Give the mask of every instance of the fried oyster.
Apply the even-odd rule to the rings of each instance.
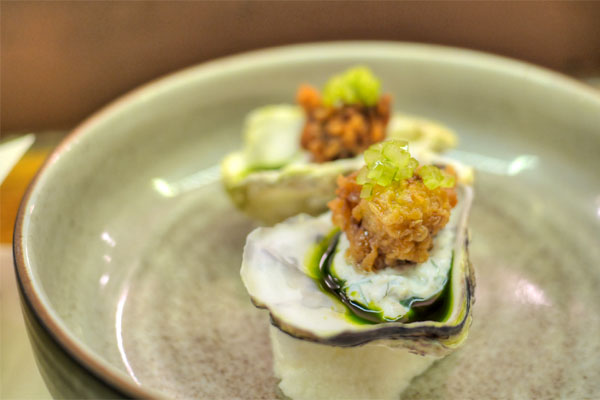
[[[339,179],[338,197],[329,204],[333,211],[317,217],[298,215],[270,228],[258,228],[248,236],[241,268],[241,277],[254,304],[269,311],[275,375],[280,379],[279,386],[285,395],[293,399],[364,398],[397,399],[413,378],[421,373],[434,362],[458,348],[466,338],[471,321],[474,296],[474,274],[468,255],[467,220],[473,194],[469,183],[472,177],[467,167],[432,157],[435,165],[422,165],[409,154],[406,142],[388,141],[371,146],[364,154],[366,165],[351,176]]]
[[[434,122],[391,112],[391,96],[380,92],[380,82],[367,67],[355,67],[331,78],[320,93],[316,88],[306,85],[300,86],[297,96],[299,106],[285,105],[273,105],[260,108],[250,113],[246,120],[244,137],[245,141],[244,149],[230,154],[222,161],[222,174],[225,187],[236,206],[252,216],[268,224],[274,223],[302,212],[317,215],[326,210],[326,204],[333,198],[337,175],[345,175],[358,169],[363,165],[362,154],[370,145],[391,139],[404,139],[409,141],[416,152],[442,151],[455,145],[456,141],[455,135],[447,128]]]
[[[455,206],[457,201],[455,188],[451,185],[454,178],[452,166],[447,168],[446,176],[441,179],[447,179],[446,187],[438,186],[430,180],[425,181],[422,175],[433,174],[443,174],[429,167],[421,167],[408,179],[386,182],[386,186],[377,184],[369,189],[370,193],[361,195],[363,187],[357,180],[365,179],[361,175],[368,174],[368,166],[362,170],[338,179],[337,197],[329,203],[334,224],[342,229],[350,242],[349,254],[356,263],[366,270],[379,269],[409,262],[418,263],[427,261],[429,251],[433,244],[433,237],[448,223],[451,209]],[[402,145],[397,143],[385,143],[388,153],[404,154]]]

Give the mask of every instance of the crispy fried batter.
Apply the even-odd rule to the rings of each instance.
[[[337,197],[328,204],[333,213],[332,218],[334,224],[338,226],[345,232],[350,243],[349,256],[359,265],[367,271],[398,265],[407,262],[426,262],[429,256],[428,252],[432,246],[434,235],[448,223],[451,209],[458,203],[455,188],[429,190],[418,175],[400,182],[395,182],[389,187],[375,186],[372,197],[368,199],[360,199],[361,185],[356,183],[356,172],[347,177],[339,176],[338,181]]]
[[[340,107],[327,107],[322,104],[320,93],[314,87],[304,85],[299,88],[297,95],[297,101],[304,109],[307,116],[301,139],[301,146],[311,152],[315,161],[322,162],[345,158],[351,158],[361,153],[374,143],[382,141],[385,137],[385,131],[390,115],[390,97],[386,95],[381,97],[376,105],[372,107],[368,107],[360,105],[344,105]]]

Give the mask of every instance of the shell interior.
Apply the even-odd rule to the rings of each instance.
[[[444,239],[447,243],[437,257],[440,264],[447,264],[449,272],[444,299],[445,313],[409,322],[394,322],[370,323],[358,318],[336,297],[324,289],[315,275],[314,260],[319,255],[319,246],[333,229],[329,212],[318,217],[300,215],[289,219],[270,228],[258,228],[249,235],[245,246],[241,272],[242,279],[255,305],[267,309],[275,326],[296,338],[339,346],[352,346],[374,341],[380,341],[390,346],[404,346],[420,354],[442,355],[458,345],[465,339],[471,317],[471,304],[473,300],[474,280],[468,256],[468,243],[467,220],[473,195],[471,186],[460,184],[457,188],[459,200],[453,212],[453,223],[448,225],[449,238]],[[434,238],[434,248],[440,236]]]

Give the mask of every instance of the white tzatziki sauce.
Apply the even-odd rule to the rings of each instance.
[[[399,267],[389,267],[372,272],[368,272],[354,266],[352,262],[348,261],[346,255],[349,244],[345,234],[341,233],[331,268],[330,273],[343,282],[343,290],[349,299],[371,310],[382,311],[382,317],[389,320],[397,320],[409,311],[411,302],[415,300],[426,300],[442,291],[448,279],[452,261],[459,215],[459,203],[453,210],[448,224],[439,232],[433,240],[434,245],[429,254],[429,258],[426,262]]]

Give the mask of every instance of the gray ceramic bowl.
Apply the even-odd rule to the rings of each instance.
[[[26,322],[40,369],[52,394],[59,397],[275,398],[266,315],[252,306],[238,277],[242,246],[254,223],[235,210],[221,189],[217,165],[224,154],[239,147],[242,118],[251,108],[269,103],[293,101],[296,87],[301,82],[320,84],[332,73],[356,63],[367,64],[380,76],[397,109],[442,121],[458,131],[461,143],[453,155],[477,166],[476,201],[472,216],[472,260],[477,269],[478,285],[472,330],[466,345],[416,379],[405,394],[406,398],[600,397],[600,265],[600,93],[565,77],[524,63],[469,51],[425,45],[366,42],[295,46],[255,52],[207,63],[170,76],[135,91],[90,118],[70,135],[49,159],[24,199],[16,226],[14,248]]]

